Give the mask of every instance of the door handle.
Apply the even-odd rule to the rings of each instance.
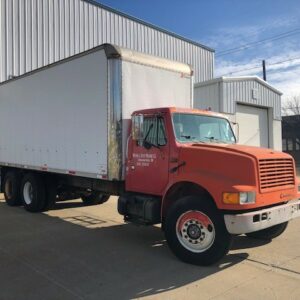
[[[170,169],[170,173],[174,173],[181,167],[186,165],[186,162],[184,161],[180,163],[177,165],[177,166]]]

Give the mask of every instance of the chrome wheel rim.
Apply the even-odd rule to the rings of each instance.
[[[215,238],[215,228],[212,221],[207,215],[202,212],[198,211],[189,211],[182,214],[178,219],[176,225],[176,231],[177,237],[182,246],[188,250],[195,253],[200,253],[205,251],[209,249],[213,245]]]
[[[30,182],[26,182],[24,185],[23,192],[23,197],[26,204],[29,205],[32,203],[33,199],[33,188],[31,183]]]

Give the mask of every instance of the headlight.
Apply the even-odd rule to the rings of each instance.
[[[241,192],[237,193],[223,193],[223,203],[228,204],[240,204],[242,205],[247,204],[251,204],[255,203],[256,199],[256,195],[255,192]]]
[[[255,192],[241,192],[240,195],[240,204],[251,204],[255,203],[256,199],[256,197]]]

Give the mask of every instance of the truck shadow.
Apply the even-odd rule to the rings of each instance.
[[[244,235],[240,235],[242,236],[235,236],[233,240],[233,243],[231,247],[231,250],[240,250],[245,249],[254,248],[268,244],[273,240],[264,240],[252,238],[248,237]]]
[[[37,299],[44,295],[43,299],[60,299],[58,295],[61,289],[67,294],[62,299],[128,299],[140,297],[157,295],[165,291],[176,289],[226,270],[246,259],[248,255],[243,252],[228,255],[216,265],[208,267],[201,267],[185,264],[177,260],[172,254],[167,246],[160,228],[156,227],[140,227],[128,224],[122,224],[110,220],[104,215],[97,217],[68,211],[65,216],[56,217],[45,214],[31,214],[26,212],[21,208],[10,208],[0,201],[0,266],[5,265],[0,274],[0,299],[17,299],[23,292],[24,298]],[[12,260],[11,265],[6,265],[3,261],[7,255],[7,260]],[[22,271],[14,278],[15,272],[14,268]],[[9,288],[13,285],[15,279],[16,289]],[[43,280],[43,284],[38,283]]]

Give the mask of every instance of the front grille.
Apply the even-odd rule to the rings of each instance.
[[[259,160],[259,168],[260,186],[261,192],[271,189],[279,187],[295,186],[294,169],[293,160],[288,158],[286,159],[263,159]]]

